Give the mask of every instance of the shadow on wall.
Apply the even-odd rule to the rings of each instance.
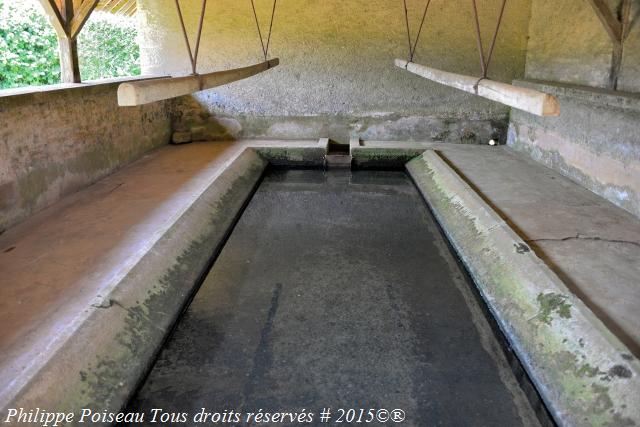
[[[382,113],[370,116],[358,115],[334,115],[326,114],[294,116],[218,115],[211,112],[209,107],[198,100],[198,95],[181,97],[176,101],[173,120],[173,130],[189,141],[229,140],[258,138],[273,139],[313,139],[326,136],[337,141],[347,143],[352,136],[367,140],[390,141],[394,140],[411,141],[421,141],[425,140],[464,144],[486,144],[492,139],[502,143],[506,142],[508,119],[507,115],[494,119],[478,119],[449,116],[441,117],[392,113]]]
[[[0,98],[0,232],[14,225],[64,197],[95,182],[119,168],[139,158],[152,149],[165,145],[171,137],[171,103],[161,102],[133,108],[118,108],[116,94],[118,82],[56,90],[49,90],[4,97]],[[24,125],[26,117],[29,125]]]
[[[492,137],[504,141],[508,107],[424,79],[398,69],[393,60],[407,56],[407,37],[402,2],[383,0],[297,0],[278,3],[270,52],[281,59],[280,66],[265,73],[180,100],[178,110],[184,110],[175,127],[188,131],[195,125],[195,134],[208,139],[229,138],[309,138],[326,137],[345,142],[352,136],[380,140],[433,140],[460,143],[487,143]],[[432,5],[416,54],[416,61],[450,71],[480,76],[472,10],[469,0],[450,0]],[[262,59],[250,3],[220,0],[205,13],[198,68],[202,72],[225,70],[253,64]],[[171,0],[139,0],[141,60],[144,73],[178,75],[190,73],[190,65],[174,4]],[[490,72],[493,79],[509,82],[524,75],[530,5],[530,0],[513,0],[506,9]],[[492,34],[502,0],[484,0],[480,13],[482,34]],[[407,0],[411,28],[417,32],[424,6],[423,0]],[[197,28],[200,8],[185,7],[182,14],[190,28]],[[257,2],[257,17],[268,23],[271,2]]]

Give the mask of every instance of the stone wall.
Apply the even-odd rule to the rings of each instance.
[[[171,132],[170,104],[162,102],[143,107],[118,108],[116,94],[118,83],[106,83],[95,85],[62,85],[57,89],[49,88],[45,91],[8,95],[9,92],[0,93],[0,232],[57,201],[65,195],[87,186],[151,149],[168,143]]]
[[[486,142],[491,137],[505,136],[508,108],[425,80],[394,67],[393,60],[407,57],[407,42],[402,2],[383,0],[291,0],[278,2],[270,52],[281,59],[280,66],[260,76],[183,98],[179,110],[183,113],[176,121],[176,127],[194,128],[197,139],[232,137],[311,138],[328,136],[345,142],[351,134],[366,139],[393,140],[417,140],[427,138],[453,142]],[[221,0],[209,3],[200,50],[199,71],[206,72],[243,66],[263,60],[249,1]],[[479,70],[471,6],[468,0],[432,2],[415,61],[452,71],[477,75]],[[139,0],[143,73],[156,74],[185,74],[191,71],[173,0]],[[490,73],[496,79],[507,81],[523,76],[531,0],[509,1]],[[490,42],[501,0],[484,0],[480,11],[485,43]],[[185,1],[182,7],[193,40],[199,12],[199,2]],[[424,0],[408,0],[414,36],[418,26]],[[262,27],[268,27],[271,0],[255,0]]]
[[[637,216],[640,216],[640,94],[640,27],[637,17],[640,13],[640,3],[632,2],[633,25],[626,43],[618,91],[607,90],[611,68],[612,46],[609,38],[590,5],[585,0],[560,0],[556,1],[532,0],[529,47],[527,55],[526,74],[527,82],[516,83],[556,94],[560,100],[561,117],[540,118],[516,110],[512,111],[508,137],[509,145],[554,169]],[[615,12],[620,2],[611,0],[610,5]]]

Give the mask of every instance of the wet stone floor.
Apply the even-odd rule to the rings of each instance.
[[[386,415],[391,418],[385,425],[420,426],[505,426],[538,425],[534,414],[514,376],[458,262],[448,248],[430,212],[408,176],[404,172],[374,171],[271,170],[267,173],[204,282],[160,354],[147,379],[126,410],[146,413],[148,418],[154,409],[188,416],[173,423],[165,418],[163,425],[252,425],[366,425],[382,425]],[[219,421],[193,420],[203,409]],[[320,416],[325,407],[331,410],[330,418],[324,423]]]

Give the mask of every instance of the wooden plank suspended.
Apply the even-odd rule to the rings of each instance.
[[[443,71],[400,59],[396,59],[395,63],[398,67],[438,83],[459,89],[539,116],[558,116],[560,112],[559,103],[554,96],[531,89],[519,87],[504,83],[485,79]]]
[[[268,61],[247,67],[205,74],[163,78],[123,83],[118,87],[118,100],[119,106],[135,106],[177,97],[220,86],[250,77],[275,67],[279,65],[279,59],[275,58]]]

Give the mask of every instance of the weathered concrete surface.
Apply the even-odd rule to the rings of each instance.
[[[562,425],[589,425],[600,426],[637,425],[640,421],[640,362],[628,349],[565,285],[531,249],[527,243],[434,151],[429,150],[408,164],[407,168],[430,205],[443,228],[474,278],[478,287],[526,368],[554,417]]]
[[[624,93],[614,94],[591,89],[608,87],[612,61],[612,44],[608,35],[588,2],[581,0],[565,0],[550,2],[542,0],[532,0],[526,68],[526,78],[559,83],[537,83],[515,82],[519,85],[545,90],[559,97],[562,112],[560,118],[539,118],[514,110],[511,115],[508,138],[508,143],[517,150],[527,153],[532,157],[640,217],[640,139],[637,126],[640,121],[640,100],[636,94]],[[640,91],[640,28],[637,17],[640,12],[640,3],[632,1],[630,33],[625,45],[618,90],[636,93]],[[616,0],[605,0],[616,16],[621,2]]]
[[[374,117],[337,115],[280,116],[216,115],[203,112],[200,105],[193,98],[183,99],[179,103],[179,111],[174,122],[174,128],[192,132],[195,140],[204,141],[254,138],[277,139],[309,139],[324,135],[341,142],[347,142],[351,136],[382,141],[397,140],[412,141],[428,139],[451,143],[466,144],[481,144],[493,139],[505,142],[507,133],[507,115],[502,115],[492,119],[462,118],[444,114],[442,119],[437,112],[433,115],[418,115],[408,116],[396,113],[381,114]]]
[[[558,174],[505,148],[480,148],[463,150],[444,147],[441,152],[462,177],[509,223],[534,251],[558,275],[571,291],[581,299],[636,356],[640,356],[640,318],[637,308],[640,304],[640,290],[638,278],[640,274],[640,222],[630,214]]]
[[[612,56],[612,45],[609,37],[589,3],[583,0],[557,0],[552,2],[544,0],[532,0],[531,9],[531,20],[529,26],[529,41],[527,51],[526,77],[532,79],[556,81],[603,88],[608,87]],[[632,1],[631,17],[633,22],[625,47],[621,76],[619,82],[619,90],[634,92],[640,91],[640,27],[637,23],[637,17],[640,12],[640,3]],[[621,2],[616,0],[604,0],[616,15]]]
[[[12,96],[0,96],[0,232],[57,201],[62,197],[95,182],[120,167],[140,157],[149,150],[169,142],[171,134],[170,103],[159,103],[141,108],[122,109],[117,106],[116,93],[118,82],[90,86],[66,85],[65,89],[27,93],[23,90],[11,91]]]
[[[74,411],[84,406],[116,411],[132,391],[202,271],[268,162],[250,147],[307,147],[315,151],[319,142],[276,142],[197,143],[155,151],[138,162],[45,210],[0,236],[0,385],[0,406],[3,412],[10,406],[37,407]]]
[[[396,168],[409,157],[428,149],[438,149],[456,170],[517,232],[563,281],[606,325],[636,356],[640,356],[640,317],[637,312],[640,301],[638,282],[640,275],[640,224],[634,216],[549,169],[506,148],[490,147],[472,147],[430,142],[386,142],[353,140],[351,147],[354,163],[360,167],[387,167]]]
[[[561,103],[562,113],[559,118],[539,118],[516,110],[512,111],[508,139],[508,143],[511,147],[528,155],[632,213],[640,218],[640,135],[638,131],[640,120],[640,95],[618,94],[614,92],[547,83],[521,81],[516,84],[549,92],[557,95]]]
[[[431,142],[377,141],[363,141],[353,137],[350,141],[350,153],[353,159],[353,167],[357,169],[404,169],[405,164],[414,158],[422,154],[426,150],[438,144],[430,141]]]
[[[334,172],[292,170],[267,174],[234,230],[216,263],[165,347],[148,379],[127,411],[149,411],[154,407],[195,414],[201,410],[272,411],[315,411],[314,425],[319,425],[318,412],[321,408],[402,408],[408,415],[403,425],[421,426],[436,425],[530,426],[539,425],[471,291],[470,286],[414,186],[403,172]],[[203,425],[189,420],[183,426]]]
[[[301,167],[320,167],[324,166],[325,156],[327,153],[329,140],[326,138],[320,138],[315,144],[315,147],[311,141],[303,146],[296,146],[293,144],[287,144],[275,145],[271,144],[259,146],[254,144],[254,150],[267,160],[270,164],[278,166]]]
[[[393,58],[406,56],[407,46],[402,4],[382,0],[326,1],[301,0],[278,3],[270,51],[281,59],[281,65],[272,72],[217,90],[208,91],[181,100],[184,115],[177,125],[205,127],[209,139],[227,128],[234,137],[313,138],[323,135],[346,142],[350,135],[359,135],[366,139],[394,140],[432,137],[441,133],[446,141],[482,140],[493,131],[492,119],[503,133],[508,109],[498,104],[408,75],[394,67]],[[201,71],[223,70],[252,63],[261,58],[259,41],[249,3],[225,0],[210,5],[205,20],[198,65]],[[470,2],[463,0],[433,3],[421,40],[416,60],[444,69],[470,74],[479,73]],[[169,0],[142,0],[137,4],[141,22],[141,60],[144,72],[161,74],[190,73],[189,63],[173,2]],[[507,82],[523,76],[530,7],[530,0],[515,0],[509,3],[491,69],[492,78]],[[482,28],[486,35],[493,31],[501,2],[497,0],[483,1],[481,13]],[[425,2],[410,0],[411,22],[415,34]],[[189,28],[196,28],[199,10],[194,3],[184,7],[184,14]],[[259,2],[257,8],[263,27],[267,26],[271,3]],[[459,129],[449,123],[460,123]]]

